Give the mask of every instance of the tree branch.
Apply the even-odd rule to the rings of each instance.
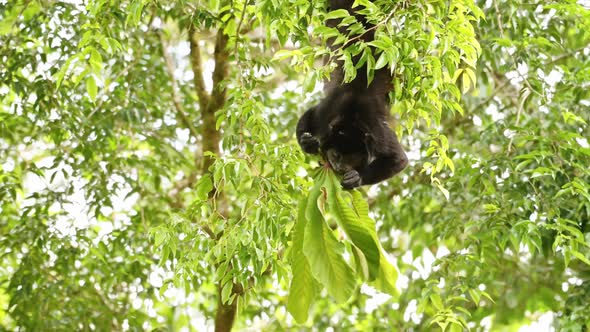
[[[498,27],[500,31],[500,35],[503,37],[504,37],[504,33],[501,14],[496,0],[493,0],[493,4],[496,12],[496,16]]]
[[[505,79],[500,85],[496,84],[496,85],[495,89],[491,92],[489,96],[480,102],[472,108],[469,112],[469,114],[471,114],[481,107],[486,105],[503,90],[510,84],[510,80],[506,78]],[[493,81],[497,83],[496,79]]]
[[[211,95],[210,103],[208,108],[215,111],[221,108],[225,102],[226,96],[226,89],[223,81],[228,75],[228,66],[229,54],[227,50],[228,37],[221,28],[217,34],[214,54],[215,66],[213,74],[213,89]]]
[[[570,57],[590,47],[590,43],[579,48],[572,50],[568,52],[555,57],[551,60],[546,63],[545,62],[545,66],[548,66],[553,64],[557,62]]]
[[[228,61],[229,55],[227,48],[228,36],[223,33],[223,29],[220,29],[217,33],[215,49],[214,53],[215,67],[213,74],[213,87],[212,92],[208,99],[206,107],[201,109],[202,115],[202,133],[203,137],[202,150],[202,154],[204,157],[202,168],[203,173],[208,172],[209,167],[214,163],[214,158],[205,156],[208,151],[218,156],[219,153],[220,133],[216,128],[216,122],[215,113],[225,105],[226,91],[223,81],[228,75]],[[216,193],[214,188],[212,194]]]
[[[196,36],[196,30],[192,24],[189,29],[190,56],[191,60],[191,64],[194,75],[193,81],[195,86],[195,90],[199,99],[198,101],[201,109],[202,110],[206,108],[209,102],[209,96],[206,90],[204,81],[203,76],[203,71],[200,51],[199,42]]]
[[[226,101],[226,89],[223,81],[228,77],[229,73],[228,60],[229,62],[229,53],[227,49],[228,38],[221,27],[217,32],[214,54],[215,66],[212,77],[213,81],[213,88],[205,107],[201,107],[202,117],[202,134],[203,138],[202,147],[203,157],[207,151],[217,155],[219,154],[219,145],[221,140],[220,133],[216,128],[216,122],[215,113],[223,107]],[[215,319],[215,332],[230,332],[233,326],[237,311],[237,299],[233,298],[229,303],[224,303],[222,299],[222,290],[224,285],[219,281],[217,285],[218,291],[218,301]],[[217,188],[213,188],[209,195],[210,199],[216,199],[219,206],[215,208],[220,215],[226,215],[226,210],[224,206],[227,202],[221,192],[217,191]],[[195,48],[194,33],[191,33],[191,58],[196,78],[201,74],[195,70],[200,68],[200,55],[197,48]],[[211,157],[204,157],[202,168],[202,173],[207,173],[215,159]],[[233,284],[232,294],[241,294],[236,287],[241,285]],[[201,83],[198,83],[199,79],[196,79],[196,90],[203,92]],[[217,235],[210,230],[203,229],[211,236],[215,236],[218,240],[221,234]]]

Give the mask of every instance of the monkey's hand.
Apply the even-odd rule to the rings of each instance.
[[[341,183],[344,189],[352,189],[356,187],[358,187],[362,185],[362,180],[359,173],[355,170],[354,169],[345,173],[344,175]]]
[[[303,151],[310,154],[317,154],[319,149],[319,143],[318,139],[308,132],[304,132],[299,139],[299,143]]]

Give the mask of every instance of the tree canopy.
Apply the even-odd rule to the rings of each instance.
[[[241,330],[482,331],[516,331],[524,325],[545,323],[561,331],[587,331],[590,327],[590,3],[585,1],[356,0],[356,8],[374,25],[375,41],[365,42],[357,36],[367,30],[345,11],[328,11],[326,0],[205,0],[201,1],[101,0],[0,0],[0,330],[45,331],[108,330],[217,331]],[[343,60],[344,80],[355,79],[359,66],[366,65],[369,80],[377,69],[389,68],[394,77],[391,114],[396,118],[396,130],[411,162],[401,174],[386,182],[357,191],[342,193],[332,173],[316,175],[319,160],[303,155],[293,137],[298,116],[322,98],[322,83],[334,68],[334,60]],[[327,262],[356,273],[318,275]],[[340,18],[351,34],[345,35],[324,24],[329,18]],[[322,256],[316,249],[330,242],[342,256]],[[325,205],[344,213],[331,217],[315,203],[324,198]],[[340,47],[332,50],[325,43],[332,37]],[[317,274],[300,274],[306,265]]]

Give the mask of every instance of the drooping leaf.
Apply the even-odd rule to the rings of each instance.
[[[344,259],[344,244],[338,241],[334,233],[327,225],[318,206],[325,204],[325,200],[324,196],[326,192],[320,188],[320,191],[313,191],[313,196],[310,192],[310,201],[308,201],[308,207],[306,212],[311,212],[305,228],[305,232],[303,244],[303,251],[309,262],[313,276],[327,289],[329,294],[339,303],[347,301],[352,294],[356,286],[355,272]],[[312,198],[317,202],[314,206]]]
[[[328,204],[329,208],[328,215],[334,218],[339,225],[353,244],[356,247],[362,252],[366,259],[369,273],[369,280],[374,280],[378,274],[380,261],[379,247],[376,238],[375,227],[374,222],[367,216],[361,216],[353,208],[350,195],[342,191],[339,179],[331,170],[328,173],[327,188]],[[342,196],[349,196],[348,201]]]
[[[291,313],[298,323],[302,324],[306,322],[308,318],[309,309],[314,298],[317,294],[319,288],[316,280],[313,278],[308,261],[303,252],[304,236],[307,221],[305,217],[306,200],[302,200],[299,204],[297,221],[296,221],[292,239],[291,266],[293,276],[292,277],[287,304],[287,310]]]
[[[89,96],[92,101],[95,101],[97,93],[97,85],[95,79],[93,75],[88,75],[86,81],[86,88]]]

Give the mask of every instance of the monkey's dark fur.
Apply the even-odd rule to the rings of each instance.
[[[325,98],[317,105],[306,111],[299,120],[296,131],[297,140],[304,152],[312,154],[321,153],[335,171],[343,175],[342,186],[347,189],[378,183],[395,175],[405,168],[408,162],[406,155],[395,134],[389,127],[389,105],[387,94],[391,89],[391,76],[387,68],[376,71],[373,81],[367,86],[366,65],[359,68],[355,79],[348,83],[342,83],[343,75],[342,64],[339,62],[338,68],[333,71],[330,80],[324,84]],[[347,9],[353,16],[355,10],[351,8],[353,0],[330,0],[330,10]],[[361,37],[364,41],[372,41],[374,31],[369,31]],[[355,15],[358,21],[364,24],[365,28],[372,28],[361,15]],[[336,27],[340,20],[327,21],[328,26]]]

